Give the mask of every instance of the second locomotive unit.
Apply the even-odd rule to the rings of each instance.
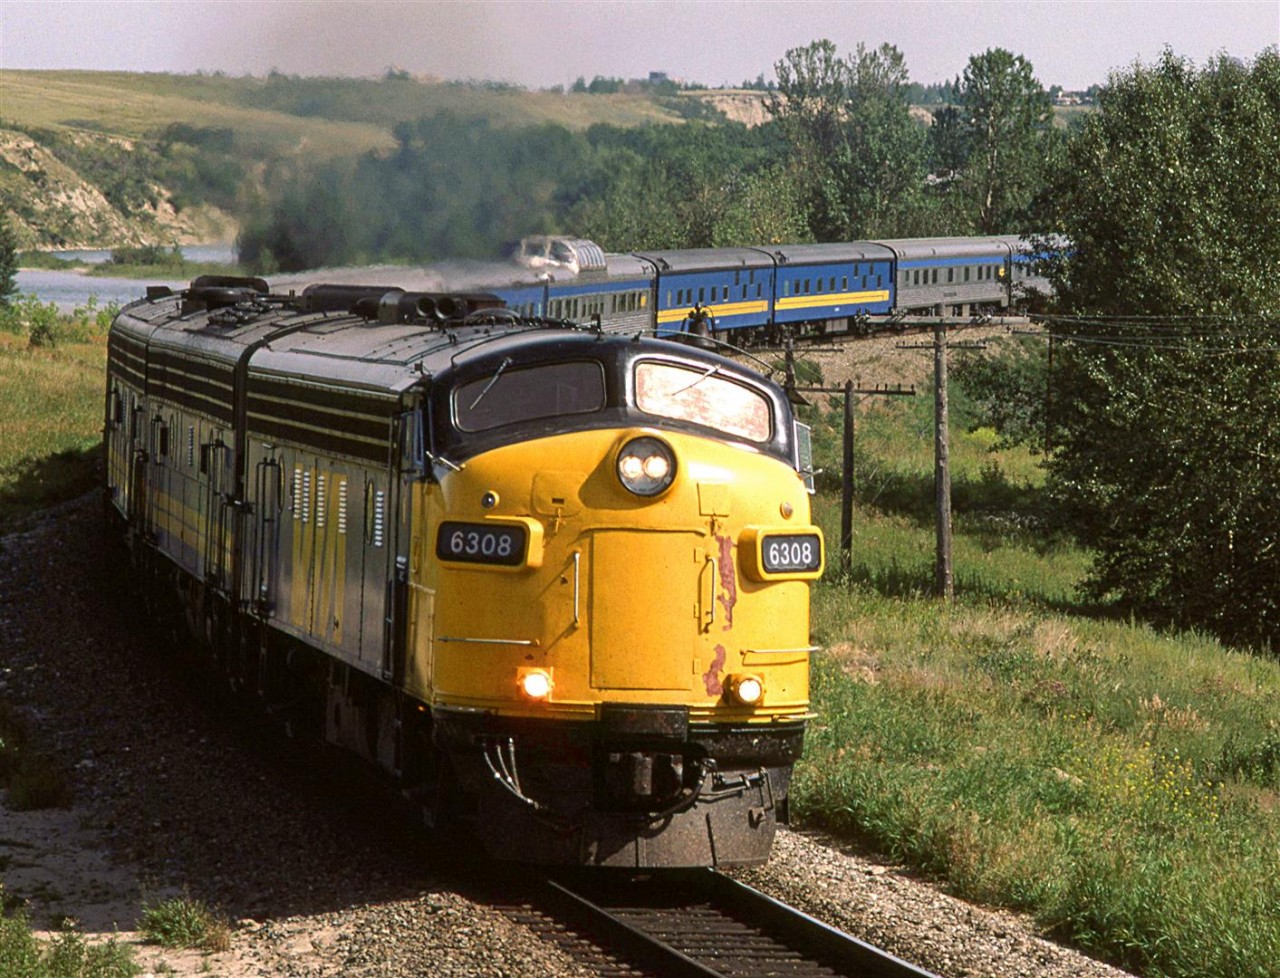
[[[274,293],[259,279],[201,279],[179,293],[160,288],[121,311],[110,333],[105,437],[107,514],[129,546],[132,573],[157,614],[179,617],[228,681],[295,730],[309,730],[368,759],[388,773],[430,821],[464,820],[494,856],[538,862],[636,867],[748,864],[766,859],[777,823],[786,819],[789,783],[808,717],[809,583],[823,572],[823,537],[810,520],[805,436],[781,387],[729,360],[689,344],[523,321],[490,295],[448,296],[346,286],[312,286],[299,295]]]

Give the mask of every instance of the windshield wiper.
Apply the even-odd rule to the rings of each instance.
[[[504,359],[499,365],[493,376],[469,407],[468,410],[474,410],[480,402],[489,392],[497,382],[507,367],[511,365],[512,361],[509,357]]]
[[[696,386],[720,371],[720,365],[714,365],[695,380],[683,387],[666,395],[670,397],[675,397]]]

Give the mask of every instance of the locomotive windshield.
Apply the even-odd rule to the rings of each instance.
[[[667,363],[641,361],[635,367],[635,406],[645,413],[715,428],[727,434],[759,443],[767,442],[772,434],[770,404],[763,394],[734,381],[718,376],[720,367],[713,365],[700,369]]]
[[[458,387],[453,393],[453,412],[458,429],[468,432],[478,432],[520,422],[569,415],[589,414],[602,410],[607,402],[603,367],[599,362],[587,361],[552,363],[516,369],[510,368],[510,360],[504,360],[491,374],[472,380]]]

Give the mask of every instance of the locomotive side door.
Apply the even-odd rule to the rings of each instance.
[[[393,579],[394,537],[392,527],[392,481],[385,470],[365,469],[363,475],[363,525],[361,555],[360,610],[360,659],[372,673],[381,670],[387,660],[387,622]]]
[[[232,450],[219,429],[213,429],[209,441],[201,446],[200,471],[203,487],[200,503],[200,513],[202,529],[201,542],[205,580],[219,590],[228,588],[232,552],[231,525],[228,516],[232,485]]]
[[[111,492],[115,507],[123,514],[128,513],[131,476],[131,446],[128,439],[128,416],[127,407],[129,392],[119,381],[113,378],[109,384],[106,400],[104,433],[106,476],[106,483]]]
[[[397,446],[397,463],[389,478],[389,484],[393,490],[391,505],[394,521],[391,531],[391,575],[388,580],[388,599],[385,613],[381,675],[398,685],[404,680],[407,648],[413,640],[408,630],[411,553],[413,547],[414,485],[420,478],[425,466],[424,437],[419,410],[414,408],[397,415],[393,422],[393,444]]]
[[[135,392],[127,395],[130,402],[128,425],[128,437],[130,468],[127,498],[129,524],[146,539],[151,538],[148,483],[148,466],[149,456],[147,448],[148,429],[145,423],[145,407],[142,399]]]
[[[252,519],[252,530],[246,543],[249,548],[248,561],[248,572],[241,600],[262,617],[269,617],[275,606],[279,557],[280,521],[283,508],[283,471],[274,446],[263,446],[264,454],[253,462],[251,487]]]

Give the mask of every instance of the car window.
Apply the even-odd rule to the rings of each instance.
[[[658,362],[642,361],[635,366],[635,399],[637,408],[646,413],[714,428],[728,434],[756,442],[768,442],[772,432],[770,402],[763,394],[731,379],[719,376],[719,367],[713,364],[700,368]]]
[[[590,361],[545,364],[531,367],[512,368],[509,361],[504,361],[491,372],[460,385],[453,393],[454,418],[459,429],[470,432],[481,431],[524,421],[567,415],[593,413],[605,407],[605,385],[602,364]]]

